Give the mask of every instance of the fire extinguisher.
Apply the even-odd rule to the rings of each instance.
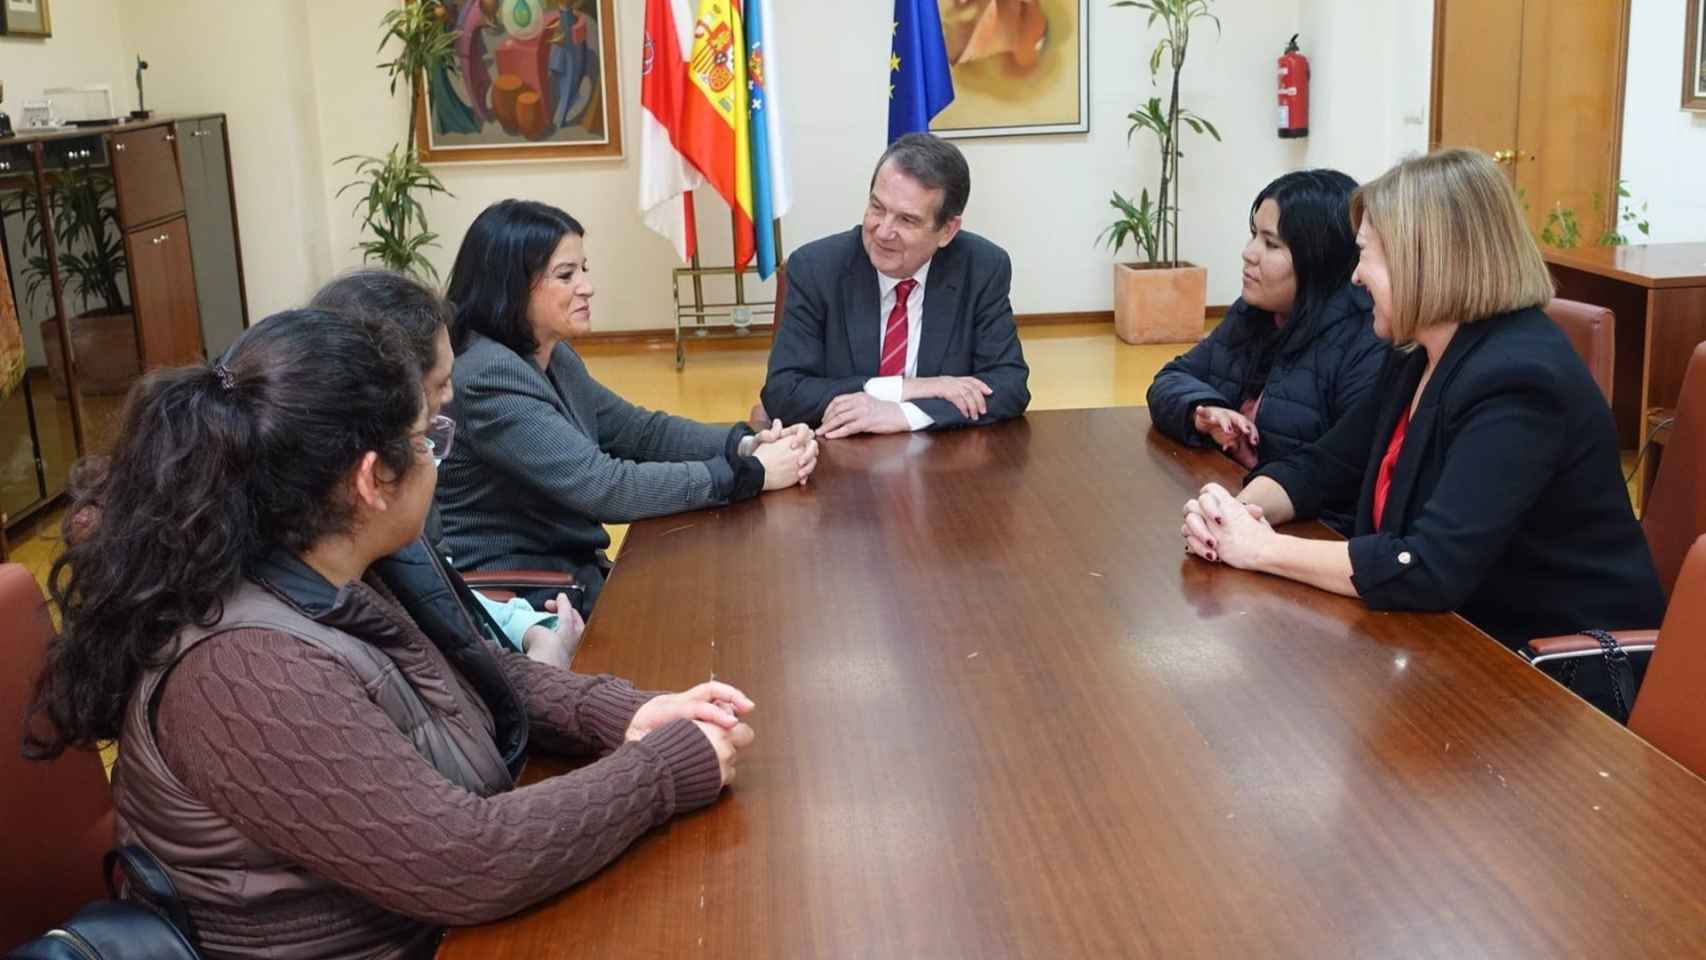
[[[1300,53],[1297,41],[1298,35],[1294,34],[1284,52],[1278,59],[1278,134],[1281,139],[1302,138],[1308,135],[1308,112],[1310,71],[1308,59]]]

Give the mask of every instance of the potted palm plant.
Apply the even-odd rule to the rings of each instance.
[[[1155,135],[1160,160],[1159,183],[1153,197],[1145,187],[1134,201],[1114,190],[1110,204],[1120,216],[1099,236],[1118,253],[1129,239],[1144,259],[1114,264],[1115,332],[1127,343],[1181,342],[1198,340],[1202,335],[1206,303],[1206,270],[1180,258],[1179,241],[1181,135],[1184,129],[1221,139],[1213,124],[1180,104],[1180,81],[1193,27],[1201,21],[1212,21],[1218,31],[1220,22],[1210,10],[1211,0],[1118,0],[1112,5],[1148,11],[1148,27],[1160,24],[1164,30],[1150,57],[1152,80],[1159,81],[1164,62],[1171,70],[1170,96],[1165,102],[1157,95],[1129,114],[1128,141],[1141,130]]]
[[[434,193],[450,195],[436,175],[421,162],[416,152],[419,93],[423,77],[429,72],[444,76],[455,70],[454,45],[457,32],[443,28],[450,13],[440,0],[411,0],[386,13],[380,22],[383,29],[380,51],[395,42],[400,47],[394,59],[380,65],[390,78],[390,92],[395,95],[400,84],[407,84],[409,109],[407,139],[389,150],[384,157],[353,155],[340,158],[339,163],[354,162],[357,179],[339,189],[337,196],[357,190],[354,213],[370,237],[356,244],[366,262],[379,262],[388,268],[416,276],[437,278],[437,271],[422,251],[436,245],[437,235],[430,230],[420,195]]]
[[[107,394],[124,392],[140,371],[133,312],[126,302],[124,276],[127,266],[113,180],[103,169],[85,165],[61,170],[47,187],[45,217],[33,191],[19,191],[19,208],[9,212],[22,215],[26,249],[33,251],[22,266],[23,300],[33,306],[40,295],[49,290],[52,264],[46,253],[46,229],[52,227],[68,310],[74,301],[77,310],[69,324],[79,388],[86,393]],[[67,394],[61,357],[61,323],[57,314],[40,322],[53,393],[62,400]]]

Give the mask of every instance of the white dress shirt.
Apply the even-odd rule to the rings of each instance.
[[[875,399],[899,403],[912,432],[933,425],[933,419],[914,403],[902,401],[902,379],[915,377],[922,326],[924,294],[930,262],[926,261],[912,277],[916,285],[909,295],[907,305],[907,343],[903,373],[897,376],[873,377],[866,381],[864,391]],[[880,366],[883,340],[886,336],[889,315],[897,300],[896,288],[904,278],[894,278],[878,273],[880,296],[878,349]]]

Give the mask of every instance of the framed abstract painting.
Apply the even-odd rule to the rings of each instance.
[[[52,29],[49,0],[0,0],[0,35],[51,37]]]
[[[1089,52],[1087,32],[1089,0],[938,0],[955,95],[953,102],[931,121],[931,131],[947,138],[964,138],[1088,132],[1089,126]]]
[[[1685,27],[1685,50],[1683,76],[1682,108],[1687,110],[1706,111],[1706,0],[1688,0]]]
[[[622,150],[614,0],[444,0],[443,29],[454,34],[452,67],[431,73],[422,88],[416,146],[427,163],[528,161],[546,159],[621,158]]]

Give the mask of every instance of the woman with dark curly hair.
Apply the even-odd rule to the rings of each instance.
[[[38,758],[118,740],[113,786],[121,841],[140,844],[161,861],[186,904],[206,957],[382,957],[431,955],[443,926],[485,922],[514,912],[590,876],[650,828],[715,799],[753,733],[740,719],[753,704],[735,687],[708,683],[678,695],[644,695],[624,681],[548,667],[487,642],[466,618],[417,622],[399,598],[401,582],[420,597],[422,575],[452,588],[428,550],[425,570],[399,553],[419,539],[436,480],[435,459],[452,447],[452,425],[427,416],[418,366],[396,328],[301,311],[275,315],[244,333],[218,364],[154,372],[132,391],[111,457],[79,466],[66,526],[68,548],[50,572],[50,591],[62,614],[31,714],[25,750]],[[546,749],[604,756],[573,773],[518,789],[514,779],[529,743]]]

